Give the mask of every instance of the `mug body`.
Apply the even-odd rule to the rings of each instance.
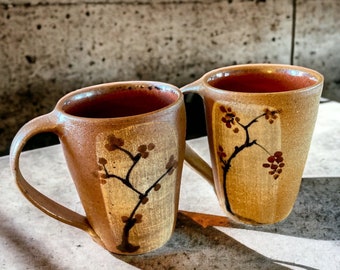
[[[285,219],[291,211],[297,197],[317,115],[320,96],[322,91],[323,77],[315,71],[300,67],[284,65],[262,64],[253,64],[227,67],[211,71],[202,77],[200,93],[204,100],[211,158],[216,191],[221,205],[228,215],[235,220],[251,224],[271,224]]]
[[[68,94],[59,101],[54,111],[58,116],[58,133],[70,172],[75,184],[89,223],[101,240],[106,249],[112,252],[122,254],[137,254],[144,253],[162,246],[170,237],[174,229],[178,204],[180,181],[184,156],[186,123],[183,96],[176,87],[163,83],[143,82],[118,82],[88,87]]]

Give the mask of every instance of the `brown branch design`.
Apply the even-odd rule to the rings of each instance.
[[[238,156],[238,154],[247,148],[254,146],[257,146],[268,154],[268,158],[266,162],[261,165],[265,168],[270,169],[269,174],[273,176],[273,179],[278,179],[283,170],[284,165],[285,165],[282,151],[277,151],[273,154],[269,153],[266,148],[258,143],[256,139],[250,139],[249,129],[255,124],[262,118],[266,120],[269,124],[273,124],[278,117],[279,111],[266,109],[260,114],[246,124],[241,123],[241,120],[236,114],[231,107],[220,106],[219,108],[223,115],[221,121],[225,124],[226,128],[231,129],[234,133],[238,133],[243,131],[245,135],[245,141],[240,145],[235,145],[234,150],[229,157],[227,155],[222,145],[218,145],[217,154],[222,165],[223,177],[223,183],[226,209],[231,213],[233,213],[231,207],[228,197],[227,184],[227,175],[232,165],[232,161]]]
[[[151,151],[153,151],[156,146],[152,143],[139,145],[137,149],[137,153],[135,154],[125,148],[124,147],[124,141],[122,138],[118,138],[111,134],[107,139],[107,143],[105,146],[106,150],[111,151],[120,151],[126,155],[131,161],[131,166],[123,177],[108,171],[107,166],[107,159],[102,157],[97,160],[101,171],[105,171],[101,175],[101,183],[106,184],[109,179],[114,179],[119,181],[135,193],[137,197],[137,201],[130,214],[121,217],[121,219],[124,224],[121,243],[117,247],[120,251],[132,253],[138,250],[141,246],[130,244],[129,238],[130,230],[137,224],[142,222],[143,218],[142,214],[137,213],[141,206],[147,204],[149,200],[148,195],[153,191],[157,192],[161,187],[160,183],[167,175],[171,175],[177,167],[177,161],[173,155],[171,155],[166,165],[163,173],[151,184],[147,190],[143,191],[138,190],[138,188],[133,185],[131,179],[131,174],[134,169],[142,158],[147,159]]]

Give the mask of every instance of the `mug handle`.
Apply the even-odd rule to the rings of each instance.
[[[28,140],[39,133],[52,132],[58,135],[58,124],[56,112],[52,111],[53,112],[35,118],[24,125],[17,133],[12,142],[10,150],[10,161],[12,172],[15,177],[17,185],[24,196],[35,206],[46,214],[54,218],[59,221],[78,228],[88,233],[94,241],[101,245],[104,245],[89,223],[87,218],[59,204],[38,191],[27,182],[21,172],[19,164],[20,155],[24,147]]]
[[[206,180],[214,187],[214,183],[213,174],[211,166],[196,153],[186,142],[185,156],[185,160],[188,165],[192,168]],[[198,80],[193,82],[185,86],[180,89],[184,95],[185,94],[190,93],[202,95],[200,92],[201,88],[202,90],[201,79]]]

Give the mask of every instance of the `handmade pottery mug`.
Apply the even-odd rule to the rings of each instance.
[[[26,198],[45,213],[60,221],[79,228],[89,233],[95,241],[111,252],[121,254],[138,254],[147,252],[162,246],[171,236],[174,229],[178,207],[180,181],[184,157],[186,120],[183,96],[179,89],[171,85],[159,82],[133,81],[111,83],[88,87],[70,93],[59,100],[54,110],[50,113],[31,120],[19,130],[11,145],[10,158],[12,169],[19,187]],[[52,132],[57,134],[61,142],[67,164],[86,214],[86,217],[62,206],[40,193],[25,180],[19,168],[19,156],[26,142],[33,136],[42,132]]]
[[[209,146],[212,168],[199,157],[191,148],[187,147],[186,160],[194,169],[205,177],[213,184],[220,204],[230,218],[239,222],[251,224],[269,224],[278,222],[286,218],[292,209],[297,197],[317,115],[319,102],[323,84],[323,76],[317,72],[303,67],[286,65],[264,64],[251,64],[226,67],[211,71],[196,81],[182,88],[182,93],[198,93],[202,98],[204,103]]]

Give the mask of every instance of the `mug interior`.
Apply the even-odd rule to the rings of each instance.
[[[210,74],[207,79],[207,83],[211,86],[218,89],[239,92],[265,93],[276,92],[282,92],[302,89],[311,87],[321,82],[320,75],[316,72],[301,67],[266,65],[244,65],[239,67],[235,66],[228,69],[221,70],[217,70],[214,74]]]
[[[156,84],[144,82],[130,83],[124,82],[126,83],[117,83],[105,84],[86,88],[76,91],[65,99],[62,105],[62,110],[66,113],[77,117],[94,118],[112,118],[132,116],[154,112],[170,106],[178,100],[180,96],[180,92],[173,86],[165,84]]]

